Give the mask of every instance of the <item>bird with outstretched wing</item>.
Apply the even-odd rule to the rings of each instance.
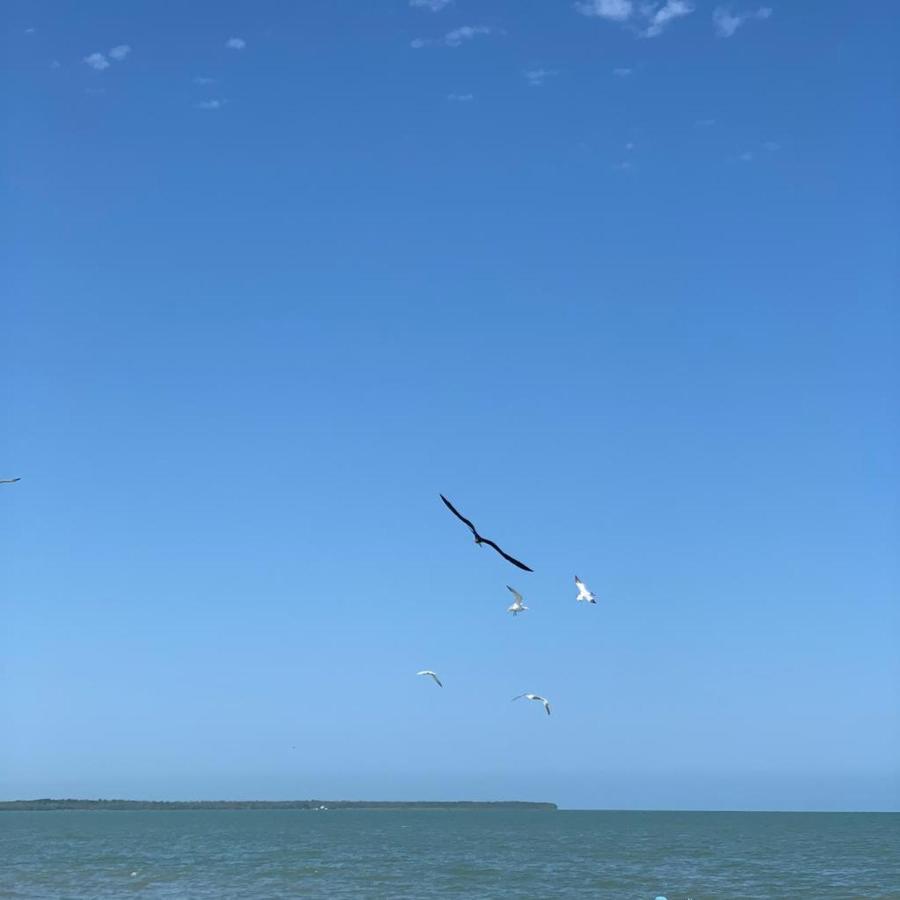
[[[485,538],[479,534],[473,523],[462,515],[443,494],[440,494],[441,499],[448,509],[470,529],[474,537],[475,543],[478,545],[486,544],[493,548],[496,552],[513,565],[525,571],[532,572],[534,570],[505,552],[493,541]]]

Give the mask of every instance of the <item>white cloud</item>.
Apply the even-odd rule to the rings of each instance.
[[[632,0],[581,0],[575,4],[576,9],[585,16],[605,18],[610,20],[623,22],[629,19],[633,11],[633,5]]]
[[[630,151],[634,150],[635,146],[636,145],[632,142],[627,142],[625,145],[625,149],[629,151]]]
[[[755,155],[750,151],[745,151],[739,155],[738,159],[742,162],[748,163],[752,161]]]
[[[486,26],[462,26],[447,33],[444,37],[443,42],[448,46],[453,47],[458,46],[465,41],[470,40],[479,35],[487,35],[491,33],[492,29]]]
[[[764,149],[770,152],[775,152],[779,150],[781,145],[776,142],[772,141],[766,141],[763,145]]]
[[[222,108],[226,101],[217,99],[211,99],[202,101],[196,104],[196,108],[203,110],[216,110]]]
[[[436,39],[416,38],[411,43],[411,47],[418,49],[431,45],[439,45],[454,48],[459,46],[463,43],[481,35],[488,35],[494,33],[495,29],[485,26],[462,26],[446,33],[443,37]]]
[[[243,38],[237,37],[231,37],[226,41],[225,46],[226,48],[236,50],[243,50],[246,46],[246,42]]]
[[[210,85],[215,83],[216,79],[210,77],[204,76],[196,76],[193,78],[193,82],[198,85]]]
[[[529,85],[535,87],[542,86],[548,77],[552,77],[558,74],[556,71],[539,68],[524,71],[523,75]]]
[[[98,71],[102,71],[110,67],[110,63],[104,54],[100,52],[95,52],[83,58],[83,62]]]
[[[633,69],[625,67],[618,67],[613,69],[613,74],[620,78],[624,78],[629,76],[633,73]]]
[[[715,119],[709,118],[704,119],[696,120],[695,125],[698,127],[710,127],[715,125]]]
[[[409,4],[411,7],[428,9],[433,12],[438,12],[448,6],[453,0],[409,0]]]
[[[734,13],[725,7],[717,7],[713,13],[713,21],[716,32],[721,37],[731,37],[746,22],[752,20],[763,20],[769,18],[772,13],[772,9],[768,7],[761,7],[757,10],[740,13]]]
[[[634,167],[632,162],[626,160],[618,163],[613,167],[617,170],[625,172],[633,170]]]
[[[651,5],[644,6],[641,11],[649,21],[642,33],[643,37],[655,37],[662,33],[667,24],[675,19],[688,15],[694,11],[693,6],[686,0],[667,0],[662,6],[657,8]]]
[[[24,28],[24,33],[29,35],[32,34],[36,33],[37,28],[33,27],[29,27],[25,29]]]
[[[53,59],[50,63],[50,68],[54,70],[57,69],[61,68],[61,63],[57,60]]]
[[[108,53],[109,57],[117,61],[123,61],[131,52],[132,48],[128,45],[122,44],[110,49]]]
[[[474,95],[470,93],[462,94],[452,93],[447,96],[448,101],[457,102],[469,102],[474,99]]]
[[[670,0],[641,3],[637,8],[632,0],[578,0],[574,7],[585,16],[601,18],[620,23],[629,23],[629,27],[636,28],[639,35],[645,37],[659,36],[670,21],[693,12],[693,4],[687,0]],[[642,18],[646,21],[641,27],[634,21]]]

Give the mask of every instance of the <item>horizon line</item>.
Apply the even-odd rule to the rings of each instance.
[[[254,804],[273,807],[302,806],[335,804],[332,811],[348,808],[406,807],[425,806],[439,807],[490,806],[547,808],[557,811],[619,813],[687,813],[710,814],[783,814],[826,815],[860,814],[871,815],[899,815],[900,809],[760,809],[718,808],[630,807],[563,807],[553,801],[496,799],[490,800],[448,800],[436,799],[412,800],[378,800],[307,798],[282,800],[249,798],[172,800],[115,798],[41,798],[0,800],[0,811],[17,811],[13,807],[29,804],[116,804],[190,806],[240,804]]]

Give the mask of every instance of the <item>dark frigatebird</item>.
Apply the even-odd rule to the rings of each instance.
[[[446,497],[442,494],[440,494],[442,501],[455,516],[468,526],[472,533],[476,544],[478,545],[487,544],[497,551],[502,557],[512,564],[525,571],[530,572],[534,571],[525,564],[506,553],[494,542],[481,536],[477,531],[472,522],[460,514]]]

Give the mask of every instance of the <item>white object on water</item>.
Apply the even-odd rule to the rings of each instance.
[[[507,585],[508,590],[514,595],[514,602],[507,608],[507,612],[511,613],[515,616],[520,612],[528,609],[528,607],[523,604],[523,596],[513,588]]]
[[[578,590],[577,602],[586,601],[593,604],[597,603],[596,597],[576,575],[574,579],[576,587]]]
[[[430,676],[436,683],[440,687],[442,687],[442,683],[435,672],[430,670],[423,670],[416,673],[419,676]]]
[[[550,704],[548,700],[538,695],[531,693],[525,693],[512,698],[513,701],[521,698],[525,698],[534,701],[541,702],[543,705],[547,715],[551,715]]]

